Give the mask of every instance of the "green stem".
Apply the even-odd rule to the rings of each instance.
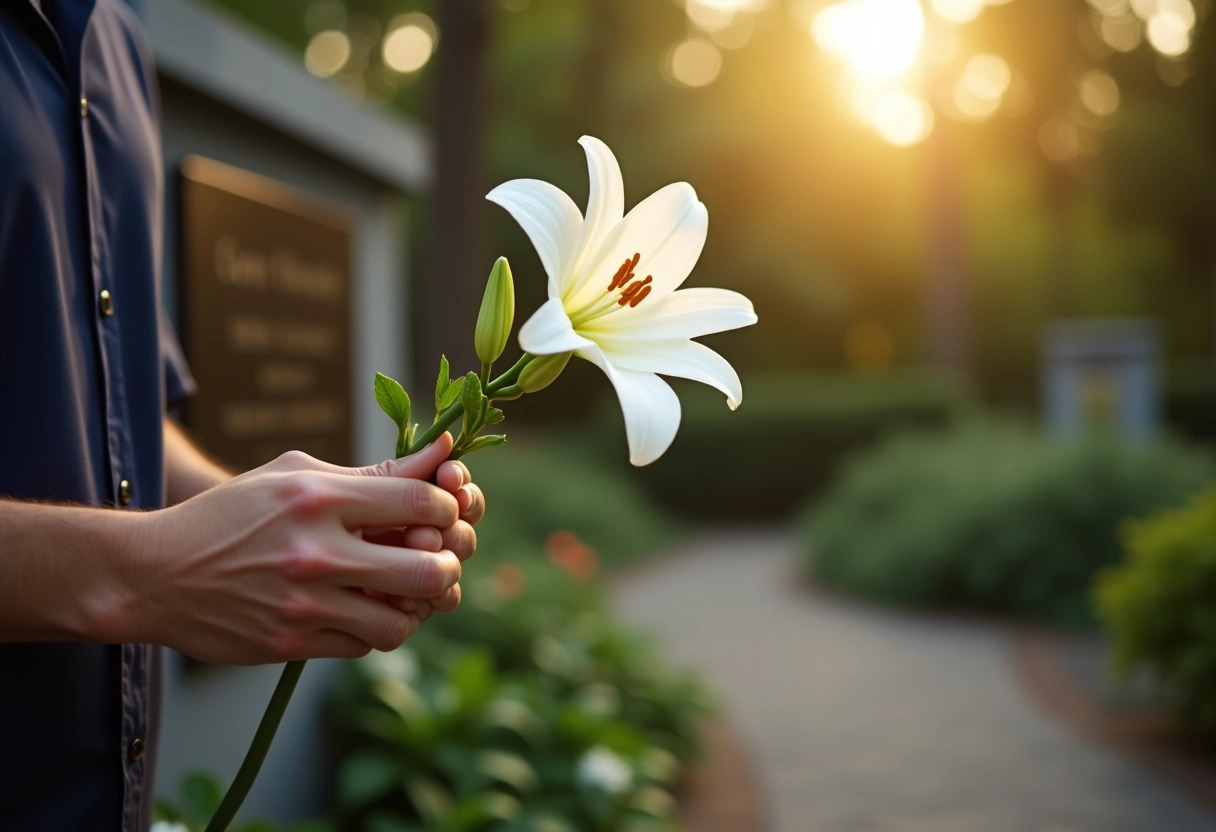
[[[224,832],[230,824],[255,780],[305,665],[304,659],[287,663],[259,725],[249,749],[232,784],[224,796],[219,807],[207,826],[205,832]]]
[[[215,814],[207,825],[205,832],[225,832],[242,804],[257,776],[306,662],[300,660],[287,663],[238,772]],[[399,456],[415,453],[433,442],[454,422],[463,414],[463,406],[458,400],[439,414],[434,423]],[[515,385],[520,373],[533,356],[525,352],[510,369],[484,387],[487,395],[501,393],[508,397],[515,398],[521,393]],[[400,426],[398,452],[404,440],[406,427]],[[489,368],[483,364],[483,374],[488,376]]]
[[[490,376],[492,369],[492,364],[484,362],[481,365],[481,371],[479,375],[479,379],[482,385],[483,389],[489,384]]]

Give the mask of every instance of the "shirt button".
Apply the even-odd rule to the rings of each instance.
[[[88,102],[86,97],[83,94],[80,99],[80,103],[81,117],[86,119],[88,115]]]
[[[132,485],[129,481],[124,479],[119,483],[119,500],[121,505],[125,507],[129,505],[132,499],[133,493]]]
[[[127,761],[132,764],[139,760],[142,755],[144,748],[144,744],[141,738],[138,737],[132,740],[127,750]]]
[[[98,306],[100,315],[105,318],[111,317],[114,312],[114,303],[111,293],[107,290],[103,290],[99,293],[98,302]]]

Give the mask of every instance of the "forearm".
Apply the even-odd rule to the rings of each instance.
[[[177,424],[166,418],[164,422],[164,442],[167,500],[170,505],[182,502],[231,478],[234,474],[204,455]]]
[[[68,640],[119,641],[125,618],[130,615],[134,597],[133,577],[138,573],[137,561],[143,535],[141,522],[146,513],[0,500],[0,642]]]

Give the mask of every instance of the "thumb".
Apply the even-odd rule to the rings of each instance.
[[[383,476],[428,480],[433,476],[439,465],[447,459],[451,452],[454,441],[450,433],[445,432],[427,447],[411,455],[397,459],[391,459],[372,466],[351,470],[358,475]]]

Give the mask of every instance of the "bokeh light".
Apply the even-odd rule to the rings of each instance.
[[[887,91],[869,100],[864,111],[858,114],[884,139],[892,144],[903,147],[911,146],[925,140],[932,132],[934,121],[933,111],[926,102],[908,93],[899,91]]]
[[[1132,52],[1140,43],[1142,38],[1140,23],[1132,14],[1115,14],[1107,16],[1103,16],[1098,24],[1098,32],[1103,41],[1114,50],[1121,52]]]
[[[945,21],[958,24],[969,22],[979,15],[985,6],[985,0],[931,0],[931,5],[934,12]]]
[[[1071,160],[1079,154],[1081,147],[1080,135],[1076,126],[1070,122],[1059,118],[1055,118],[1043,124],[1039,132],[1039,142],[1041,150],[1048,159],[1055,162],[1063,162]]]
[[[678,44],[668,53],[665,63],[666,74],[677,83],[691,87],[701,87],[712,83],[720,73],[722,66],[722,54],[715,45],[701,38],[691,38]]]
[[[1090,70],[1082,76],[1079,90],[1081,100],[1086,109],[1097,116],[1106,117],[1114,114],[1118,108],[1120,100],[1120,95],[1117,83],[1109,74],[1099,70]]]
[[[307,70],[318,77],[327,78],[339,73],[351,58],[351,43],[347,33],[336,30],[324,30],[313,36],[306,49],[304,59]]]
[[[1163,55],[1174,57],[1184,54],[1190,48],[1191,27],[1182,16],[1172,11],[1161,11],[1148,19],[1146,26],[1147,39],[1154,49]]]
[[[407,74],[419,70],[428,62],[434,51],[436,39],[436,28],[429,17],[420,13],[411,13],[394,19],[383,42],[382,55],[385,65],[398,73]]]
[[[848,0],[824,7],[813,19],[813,34],[818,44],[827,51],[844,59],[858,76],[868,79],[890,79],[908,70],[918,56],[924,35],[924,16],[918,0]]]

